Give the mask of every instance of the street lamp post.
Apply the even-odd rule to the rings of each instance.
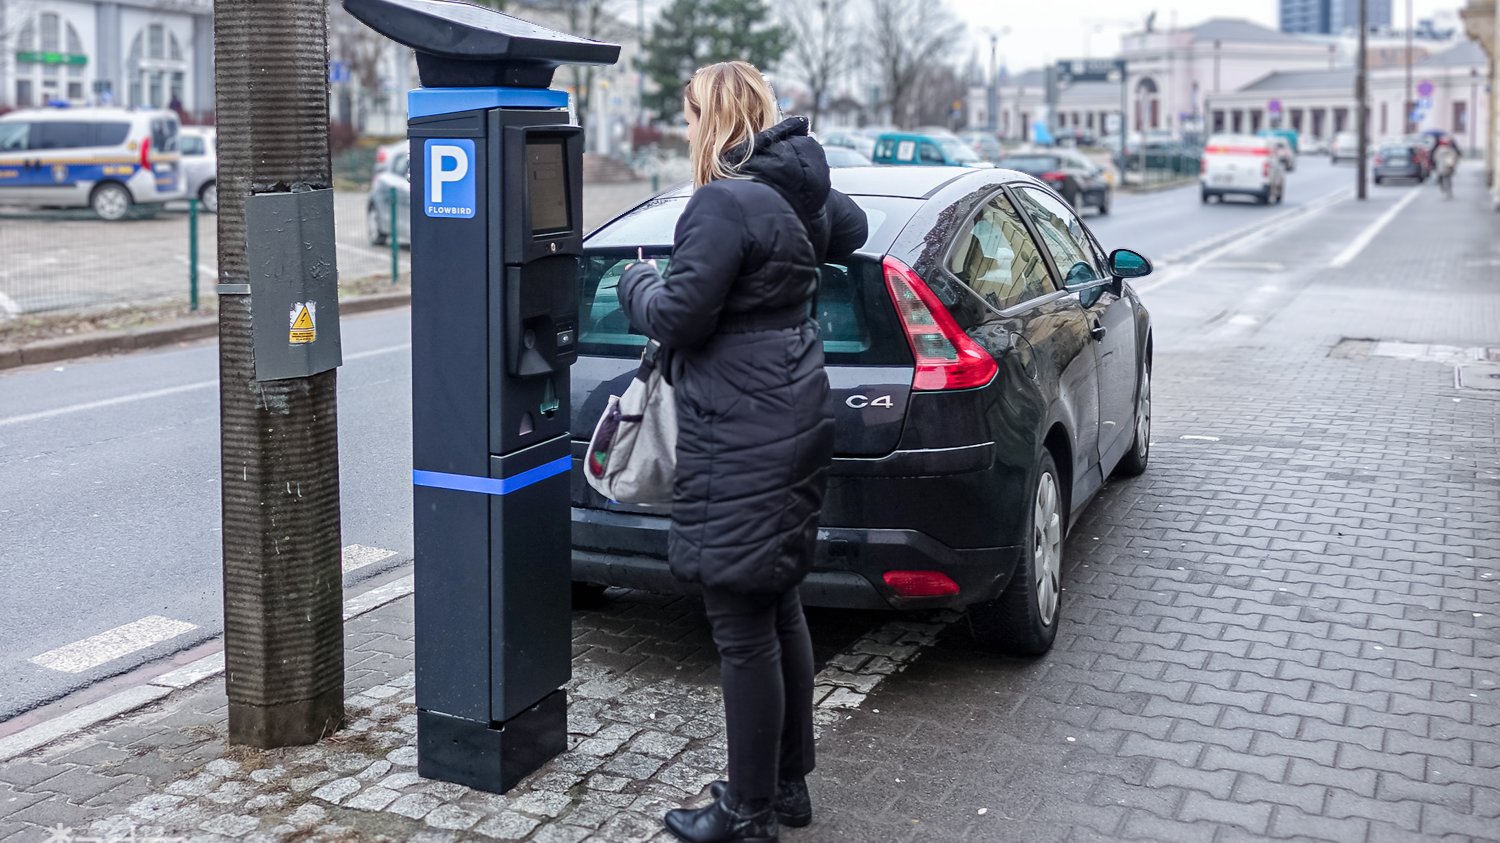
[[[1405,114],[1403,120],[1404,134],[1412,134],[1415,130],[1412,112],[1415,110],[1415,100],[1413,88],[1413,33],[1412,0],[1406,0],[1405,77],[1404,110]],[[1362,7],[1369,0],[1361,0]]]
[[[1367,199],[1366,172],[1369,139],[1367,129],[1367,61],[1368,0],[1359,0],[1359,27],[1357,61],[1356,91],[1357,155],[1357,197],[1361,200]]]

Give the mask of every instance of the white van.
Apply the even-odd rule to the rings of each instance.
[[[102,220],[120,220],[136,205],[156,206],[185,196],[179,148],[180,125],[175,113],[165,110],[129,110],[117,108],[61,108],[22,109],[0,116],[0,204],[33,207],[91,207]]]
[[[1261,204],[1283,201],[1285,186],[1285,166],[1276,152],[1275,139],[1241,134],[1221,134],[1211,136],[1204,148],[1201,167],[1201,200],[1204,204],[1216,196],[1221,202],[1226,195],[1241,195],[1253,197]]]

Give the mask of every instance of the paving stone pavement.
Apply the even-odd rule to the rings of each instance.
[[[227,701],[218,677],[141,713],[0,766],[0,841],[42,841],[67,833],[112,841],[155,837],[197,841],[522,839],[544,843],[581,840],[640,841],[665,839],[659,816],[702,795],[709,782],[723,777],[725,746],[717,666],[701,605],[693,599],[614,591],[602,607],[575,613],[573,678],[569,685],[569,750],[503,797],[416,776],[412,601],[404,597],[347,624],[347,728],[316,746],[268,751],[226,746]],[[895,615],[815,611],[810,614],[820,672],[817,692],[819,729],[846,716],[880,680],[903,669],[952,619],[951,614]]]
[[[1311,840],[1500,840],[1500,394],[1456,389],[1451,363],[1347,353],[1346,339],[1500,347],[1500,247],[1500,221],[1429,192],[1345,270],[1323,268],[1378,207],[1340,206],[1260,246],[1291,268],[1265,287],[1255,320],[1228,313],[1196,326],[1162,314],[1156,360],[1155,442],[1151,470],[1141,479],[1111,483],[1078,523],[1066,547],[1065,613],[1053,652],[1033,662],[998,658],[976,649],[955,617],[814,612],[819,664],[820,766],[811,779],[818,821],[788,841]],[[225,747],[223,684],[216,678],[95,731],[0,766],[0,842],[55,840],[54,825],[110,841],[158,835],[187,840],[660,841],[660,812],[695,800],[723,768],[724,737],[712,645],[694,600],[615,591],[604,607],[575,614],[574,678],[570,685],[569,751],[504,797],[415,777],[411,614],[409,597],[350,621],[348,632],[349,727],[318,746],[266,752]],[[1209,265],[1191,281],[1205,294],[1268,280]]]
[[[1249,330],[1232,310],[1192,337],[1157,336],[1154,453],[1146,476],[1112,483],[1079,521],[1066,547],[1064,617],[1053,651],[1037,661],[1005,660],[981,653],[957,627],[820,744],[820,767],[812,782],[821,841],[1300,840],[1361,841],[1500,840],[1500,409],[1500,393],[1456,389],[1451,363],[1329,355],[1343,337],[1500,347],[1500,216],[1480,211],[1477,187],[1471,207],[1426,193],[1344,271],[1325,269],[1362,220],[1384,209],[1344,205],[1255,250],[1297,268],[1277,279],[1209,269],[1182,285],[1240,285],[1251,295],[1274,283],[1272,317]]]

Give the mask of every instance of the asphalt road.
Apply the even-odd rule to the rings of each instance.
[[[0,720],[221,632],[216,350],[211,342],[187,347],[0,373],[0,572],[7,580],[0,592]],[[1196,185],[1148,195],[1119,197],[1109,217],[1088,217],[1107,247],[1129,246],[1152,256],[1184,255],[1140,285],[1158,323],[1159,343],[1180,342],[1254,322],[1254,309],[1276,307],[1276,294],[1244,294],[1277,265],[1244,264],[1204,285],[1180,274],[1205,258],[1199,245],[1337,193],[1353,182],[1352,169],[1309,160],[1291,177],[1284,206],[1199,205]],[[411,557],[409,357],[408,311],[400,310],[344,320],[345,362],[339,380],[343,541],[396,554],[351,576],[366,577]],[[129,628],[124,641],[95,641],[80,652],[67,646],[145,618],[162,618]],[[1380,188],[1372,192],[1371,215],[1392,204],[1410,188]],[[125,654],[93,665],[88,652],[108,653],[113,646]],[[71,659],[89,665],[72,672],[55,668]],[[131,636],[158,642],[130,649]]]

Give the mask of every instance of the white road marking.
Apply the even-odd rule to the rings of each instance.
[[[1330,268],[1342,268],[1352,262],[1395,217],[1420,194],[1420,190],[1412,190],[1404,197],[1373,222],[1340,253],[1329,264]]]
[[[79,412],[86,412],[144,400],[150,400],[217,386],[218,379],[190,383],[161,389],[129,394],[101,400],[76,404],[32,413],[0,418],[0,427],[50,419]],[[410,349],[410,342],[346,355],[343,361],[348,362]]]
[[[369,547],[357,544],[352,544],[343,548],[342,561],[342,572],[347,574],[375,563],[387,560],[398,555],[395,551],[379,548]]]
[[[1313,216],[1339,203],[1350,199],[1354,194],[1353,189],[1345,189],[1323,197],[1299,208],[1290,209],[1262,223],[1258,223],[1187,264],[1173,264],[1170,269],[1160,274],[1155,280],[1147,279],[1142,283],[1133,285],[1139,295],[1154,291],[1191,275],[1206,264],[1278,232],[1293,223]]]
[[[70,673],[80,673],[194,630],[196,625],[159,616],[149,616],[133,622],[82,640],[71,643],[31,658],[31,662],[47,669]]]
[[[1192,441],[1203,441],[1214,442],[1221,441],[1219,437],[1203,435],[1183,435],[1179,437],[1181,440]]]

